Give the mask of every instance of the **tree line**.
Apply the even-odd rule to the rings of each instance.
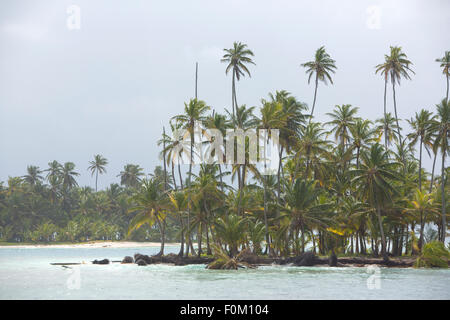
[[[426,242],[437,240],[444,242],[447,234],[449,193],[447,158],[449,153],[450,109],[448,100],[450,51],[438,59],[447,83],[446,97],[434,103],[434,112],[423,109],[407,120],[409,131],[403,135],[397,110],[396,96],[401,79],[412,79],[412,63],[400,47],[391,47],[383,62],[375,66],[375,72],[381,74],[384,82],[384,103],[382,116],[373,122],[358,115],[359,108],[350,104],[337,105],[327,114],[329,121],[322,123],[313,121],[320,83],[333,84],[333,75],[337,70],[336,64],[324,47],[318,48],[312,61],[301,64],[306,70],[308,81],[314,80],[314,98],[311,108],[286,90],[270,93],[256,106],[239,105],[236,92],[237,82],[250,74],[249,66],[254,64],[254,53],[243,43],[235,42],[232,48],[225,50],[222,62],[226,63],[226,74],[231,73],[231,110],[221,114],[196,97],[186,102],[182,113],[171,118],[168,124],[171,132],[164,131],[158,142],[161,149],[162,166],[158,166],[152,174],[146,176],[139,165],[127,164],[119,174],[120,184],[113,184],[105,190],[97,190],[98,176],[106,172],[107,159],[97,154],[88,168],[95,177],[95,188],[77,187],[75,165],[70,162],[63,164],[53,161],[45,171],[30,165],[24,177],[11,177],[0,189],[0,236],[7,241],[52,241],[56,240],[79,241],[90,239],[154,239],[158,232],[161,243],[160,255],[164,253],[165,241],[180,241],[180,256],[212,254],[214,248],[220,248],[233,257],[245,247],[258,254],[285,256],[311,250],[320,254],[334,253],[391,256],[418,254]],[[254,129],[279,130],[279,155],[281,160],[276,175],[265,175],[250,161],[247,149],[244,164],[203,164],[194,172],[192,164],[195,140],[194,123],[200,123],[203,128],[214,128],[225,134],[227,129]],[[190,149],[191,162],[186,173],[182,173],[182,150]],[[427,172],[422,166],[424,150],[433,160],[432,172]],[[388,111],[386,100],[389,82],[392,89],[394,114]],[[186,130],[188,136],[178,137],[173,133],[181,129]]]

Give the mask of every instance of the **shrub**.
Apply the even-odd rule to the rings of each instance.
[[[422,252],[418,259],[416,260],[415,267],[431,267],[448,268],[448,261],[450,258],[450,252],[445,246],[442,242],[436,241],[432,241],[432,242],[425,244],[422,250]]]

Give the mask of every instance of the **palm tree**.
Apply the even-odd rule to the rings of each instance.
[[[388,154],[380,144],[376,143],[368,150],[361,153],[361,165],[360,169],[355,169],[351,171],[354,176],[353,181],[358,187],[358,189],[361,194],[376,211],[382,243],[382,252],[383,258],[386,262],[388,259],[386,248],[386,240],[382,222],[381,209],[388,203],[392,202],[392,196],[397,193],[392,182],[398,180],[395,170],[399,163],[389,161]]]
[[[142,186],[140,190],[131,197],[132,201],[136,204],[128,210],[131,213],[137,213],[130,222],[130,225],[128,230],[128,234],[146,224],[147,224],[151,227],[156,223],[159,229],[161,237],[161,244],[160,251],[156,256],[160,256],[164,254],[165,236],[165,221],[166,215],[164,212],[167,207],[167,203],[166,203],[160,182],[156,179],[149,179],[151,180],[144,179],[142,182]]]
[[[418,244],[419,249],[421,250],[424,242],[424,227],[427,219],[426,215],[428,211],[430,213],[435,212],[433,201],[433,194],[429,193],[422,192],[421,190],[417,189],[414,195],[414,199],[409,202],[411,207],[408,211],[419,215],[420,227],[419,239]]]
[[[400,85],[400,81],[403,76],[406,79],[411,79],[409,73],[410,72],[414,74],[414,72],[409,66],[413,64],[402,51],[401,47],[396,47],[390,46],[390,55],[385,55],[385,62],[376,66],[376,73],[380,72],[384,76],[385,80],[384,107],[384,115],[386,118],[386,92],[387,82],[390,77],[391,83],[392,83],[394,106],[395,116],[397,124],[397,131],[400,143],[402,144],[402,140],[400,132],[399,120],[396,105],[396,101],[395,84]]]
[[[75,171],[75,164],[71,162],[66,162],[62,167],[61,178],[62,176],[62,184],[64,189],[69,189],[73,187],[78,185],[75,178],[77,176],[79,176],[79,173]]]
[[[143,176],[144,175],[143,170],[139,165],[129,164],[124,165],[124,170],[120,172],[117,176],[121,178],[121,185],[123,185],[127,187],[128,188],[136,188],[140,186],[141,180],[141,176]]]
[[[180,223],[180,237],[181,243],[180,250],[178,255],[183,257],[184,251],[184,245],[185,241],[184,235],[184,231],[183,214],[187,211],[188,203],[188,199],[187,195],[185,191],[172,191],[169,195],[170,202],[171,204],[171,208],[178,216]]]
[[[440,63],[440,67],[443,68],[443,73],[446,77],[447,82],[446,99],[447,101],[449,98],[449,87],[450,67],[450,51],[446,51],[444,55],[444,57],[435,60],[435,61]]]
[[[286,209],[290,217],[291,227],[294,232],[294,236],[297,237],[300,230],[301,233],[302,252],[305,252],[305,237],[307,229],[312,230],[313,226],[319,226],[324,229],[327,225],[327,218],[325,214],[330,208],[328,204],[322,204],[318,203],[318,198],[321,190],[315,187],[316,182],[300,179],[301,178],[295,180],[294,184],[286,183],[286,194],[285,198],[286,204]]]
[[[356,167],[359,168],[359,163],[360,153],[362,149],[370,146],[370,144],[376,141],[375,135],[377,130],[370,127],[372,123],[370,120],[365,120],[357,118],[353,124],[349,128],[350,133],[352,138],[351,147],[354,151],[356,148]]]
[[[331,132],[335,134],[335,139],[336,141],[340,140],[340,144],[343,150],[345,150],[345,145],[349,142],[350,138],[349,131],[350,127],[354,124],[355,120],[355,116],[358,110],[358,107],[352,107],[350,104],[340,105],[336,105],[335,110],[331,113],[326,113],[334,120],[327,122],[327,124],[333,126]]]
[[[96,187],[95,189],[97,193],[97,189],[98,176],[99,172],[101,174],[106,173],[106,169],[105,167],[108,163],[107,159],[102,156],[98,154],[94,156],[94,160],[89,162],[90,164],[91,165],[87,169],[91,171],[91,176],[93,176],[95,172],[96,176],[95,185]]]
[[[239,81],[241,77],[245,77],[246,73],[250,78],[251,76],[250,72],[245,64],[251,64],[255,65],[251,58],[251,57],[255,56],[251,50],[247,49],[247,45],[240,42],[233,42],[233,48],[228,49],[224,49],[225,53],[221,61],[222,62],[228,63],[226,70],[226,75],[232,69],[232,111],[234,116],[238,105],[236,95],[236,89],[235,80]]]
[[[410,146],[415,146],[419,141],[419,190],[422,191],[422,147],[425,143],[425,147],[428,152],[428,147],[431,147],[432,143],[432,128],[434,117],[430,111],[422,109],[419,113],[415,112],[415,118],[411,118],[411,120],[407,120],[414,131],[407,135],[407,137],[410,141]]]
[[[380,138],[384,133],[385,149],[386,149],[391,145],[393,141],[398,143],[398,137],[395,133],[395,131],[398,131],[398,127],[395,123],[395,119],[390,112],[386,113],[384,117],[376,120],[377,121],[375,122],[379,124],[377,128],[377,129],[380,133]]]
[[[44,171],[46,171],[48,172],[46,178],[47,180],[53,176],[58,177],[62,176],[61,175],[62,170],[62,166],[58,161],[54,160],[54,161],[48,163],[49,168]]]
[[[330,55],[326,51],[324,45],[318,49],[316,51],[314,60],[301,64],[301,66],[307,68],[306,72],[308,75],[308,85],[312,77],[315,73],[315,88],[313,104],[311,112],[311,118],[312,118],[314,111],[316,101],[316,97],[318,85],[319,80],[327,84],[327,79],[332,85],[333,83],[330,73],[334,73],[337,68],[335,65],[335,60],[331,59]]]
[[[33,186],[37,185],[38,184],[43,180],[43,178],[40,174],[43,172],[38,168],[40,167],[36,166],[31,165],[27,167],[27,174],[23,176],[23,180]]]
[[[437,126],[437,135],[434,144],[437,149],[440,149],[442,155],[441,178],[442,209],[442,226],[441,241],[445,243],[446,231],[446,211],[445,176],[445,161],[446,155],[450,153],[450,147],[449,143],[450,133],[450,107],[449,100],[443,99],[439,105],[437,105],[437,113],[438,117]]]
[[[187,132],[189,136],[190,144],[190,151],[189,172],[187,184],[189,188],[191,185],[192,171],[193,157],[194,153],[195,133],[194,131],[196,122],[204,122],[206,118],[205,114],[210,108],[204,101],[195,99],[190,99],[189,103],[185,103],[184,114],[173,117],[172,119],[178,122]],[[188,232],[188,241],[187,250],[186,254],[189,255],[189,248],[192,246],[190,232]],[[190,231],[190,207],[188,207],[188,225],[187,227]]]

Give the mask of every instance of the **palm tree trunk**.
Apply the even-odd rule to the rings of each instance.
[[[202,253],[202,224],[200,221],[199,224],[197,236],[198,244],[197,253],[198,257],[200,257]]]
[[[234,123],[236,119],[235,117],[236,113],[235,108],[235,71],[233,68],[232,83],[232,109],[233,117]]]
[[[277,186],[277,202],[278,206],[280,206],[281,188],[281,183],[280,179],[282,163],[283,146],[282,144],[279,153],[279,162],[277,176],[278,185]],[[279,207],[277,207],[277,217],[279,216],[280,212]]]
[[[166,160],[165,143],[165,139],[163,139],[163,159],[164,177],[164,191],[168,190],[167,189],[167,175]],[[163,138],[165,135],[165,129],[163,125]]]
[[[384,133],[385,143],[385,147],[387,150],[388,142],[387,130],[386,113],[387,113],[386,106],[387,102],[386,104],[387,85],[387,74],[385,78],[384,95]]]
[[[402,137],[400,131],[400,129],[398,117],[396,105],[396,97],[395,86],[395,82],[393,82],[393,96],[394,108],[396,121],[397,127],[397,132],[400,144],[400,148],[401,147],[403,146],[403,142]],[[403,158],[403,162],[405,162]],[[403,157],[403,155],[401,156]]]
[[[190,227],[190,210],[191,212],[190,205],[190,192],[188,189],[188,209],[187,230],[187,239],[188,243],[186,251],[186,256],[189,256],[189,249],[191,248],[193,249],[192,245]],[[189,175],[188,182],[188,186],[186,187],[190,188],[191,184],[192,171],[193,155],[193,150],[194,140],[193,142],[194,137],[193,128],[191,128],[192,132],[191,131],[190,151]]]
[[[174,186],[176,192],[177,191],[177,187],[176,180],[174,172],[174,164],[172,161],[171,169]]]
[[[380,230],[382,246],[381,251],[383,258],[384,261],[388,261],[389,260],[388,257],[386,250],[386,241],[382,223],[381,214],[381,210],[379,205],[377,203],[377,209],[376,207],[378,221]]]
[[[442,227],[441,240],[445,245],[446,231],[446,206],[445,199],[446,201],[445,186],[445,161],[446,151],[444,148],[442,151],[442,157],[441,178],[441,188],[442,208]]]
[[[449,76],[447,73],[446,77],[447,81],[447,86],[446,97],[447,102],[449,98],[448,99],[449,93]]]
[[[265,226],[266,244],[266,252],[267,254],[267,249],[269,249],[269,254],[271,254],[271,250],[270,239],[268,231],[268,227],[267,210],[267,176],[265,176],[264,179],[264,220]]]
[[[435,166],[437,157],[437,150],[435,154],[434,152],[434,158],[433,162],[431,178],[430,183],[429,193],[430,192],[431,194],[432,190],[434,179]]]
[[[421,185],[422,187],[422,177],[421,173],[422,157],[422,151],[423,139],[421,135],[420,139],[420,143],[419,160],[419,188],[420,192],[422,190]]]
[[[161,240],[161,244],[160,251],[157,255],[157,256],[161,256],[164,254],[165,238],[165,220],[161,223],[160,219],[158,218],[155,220],[157,221],[160,232]]]
[[[178,161],[178,165],[177,163],[179,176],[180,181],[181,189],[184,189],[183,184],[183,182],[181,172],[179,161],[179,158]]]
[[[312,109],[309,121],[310,123],[313,116],[316,100],[316,97],[318,85],[318,74],[316,73],[315,85],[315,89],[313,103]]]
[[[97,193],[97,188],[98,174],[98,170],[96,170],[96,191]]]
[[[183,229],[184,229],[183,223],[183,219],[181,214],[181,212],[179,216],[180,222],[180,229],[181,229],[180,233],[180,238],[181,244],[179,254],[177,255],[182,257],[184,253],[184,233]]]

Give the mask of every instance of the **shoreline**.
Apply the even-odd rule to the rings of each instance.
[[[0,243],[0,250],[3,248],[15,248],[19,249],[34,248],[60,248],[65,249],[88,248],[131,248],[160,247],[161,244],[158,242],[144,242],[122,241],[91,241],[89,242],[76,243],[46,244],[19,244],[10,243],[4,244]],[[180,246],[180,243],[165,243],[165,246]]]

